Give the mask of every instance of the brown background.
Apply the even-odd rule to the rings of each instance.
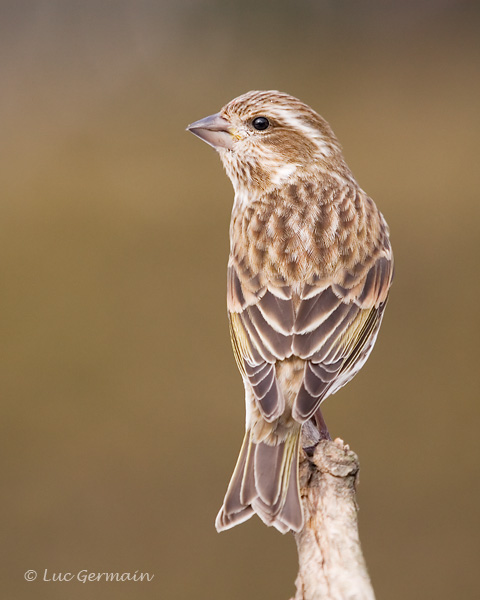
[[[324,406],[331,433],[348,441],[361,458],[360,525],[365,555],[379,599],[478,597],[479,489],[479,255],[480,15],[473,1],[312,1],[273,2],[208,0],[0,2],[1,352],[1,590],[3,598],[28,599],[287,599],[292,592],[297,560],[293,539],[268,529],[255,519],[221,536],[212,527],[241,443],[244,415],[242,387],[230,350],[225,307],[226,265],[232,190],[214,151],[184,131],[188,123],[217,111],[227,100],[248,90],[276,88],[302,98],[331,122],[357,180],[376,200],[390,223],[396,258],[396,279],[378,345],[362,374]],[[42,583],[43,569],[53,572],[143,571],[156,574],[152,583]],[[27,569],[38,570],[39,580],[27,584],[22,576]]]

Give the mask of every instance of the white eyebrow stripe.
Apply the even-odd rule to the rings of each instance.
[[[319,131],[309,125],[302,119],[293,114],[289,110],[282,111],[278,111],[279,116],[284,123],[293,128],[302,131],[308,138],[313,140],[317,146],[319,153],[327,157],[331,155],[331,151],[329,146]]]

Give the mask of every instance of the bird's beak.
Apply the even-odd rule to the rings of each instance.
[[[216,149],[224,148],[229,150],[233,149],[233,144],[234,140],[230,123],[218,113],[197,121],[189,125],[186,129]]]

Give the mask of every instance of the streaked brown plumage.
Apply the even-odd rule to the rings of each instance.
[[[219,531],[240,523],[256,512],[264,522],[283,532],[302,529],[303,519],[298,487],[298,465],[302,427],[323,423],[319,407],[321,402],[351,380],[365,362],[373,347],[383,315],[393,274],[393,260],[387,224],[374,203],[358,185],[343,158],[340,147],[327,122],[309,107],[291,96],[275,91],[247,93],[231,101],[219,113],[190,125],[188,129],[218,150],[235,190],[230,232],[231,246],[228,268],[227,302],[233,350],[246,390],[246,436],[216,526]]]

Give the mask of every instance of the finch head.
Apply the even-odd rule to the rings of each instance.
[[[292,96],[276,91],[251,91],[230,101],[216,114],[191,124],[187,129],[211,145],[218,151],[236,192],[242,192],[247,188],[252,195],[252,184],[260,193],[284,183],[313,175],[312,170],[320,168],[349,173],[348,168],[343,159],[340,146],[327,122],[310,107]]]

